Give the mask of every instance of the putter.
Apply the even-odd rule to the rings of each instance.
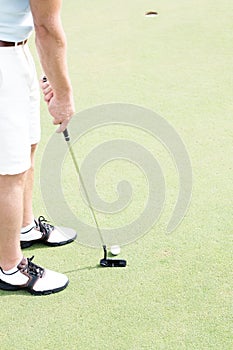
[[[101,240],[103,249],[104,251],[104,258],[100,260],[100,266],[105,267],[125,267],[127,264],[126,260],[118,259],[111,259],[107,258],[107,248],[105,243],[96,217],[94,209],[92,206],[86,187],[82,176],[76,159],[70,142],[70,137],[67,129],[66,128],[63,132],[64,137],[66,142],[67,142],[70,154],[71,154],[72,160],[79,178],[80,180],[81,185],[85,194],[86,199],[91,212],[97,229],[97,231]],[[45,82],[47,81],[47,77],[43,75],[42,81]]]
[[[67,129],[66,128],[63,132],[64,137],[66,142],[67,142],[69,150],[71,156],[77,173],[80,180],[81,185],[85,194],[86,199],[94,220],[97,230],[98,233],[102,243],[102,245],[104,252],[104,258],[100,260],[100,266],[105,267],[125,267],[127,263],[126,260],[118,259],[111,259],[107,258],[107,248],[105,243],[104,242],[103,236],[100,229],[96,216],[94,209],[92,206],[86,187],[82,176],[76,159],[70,142],[70,137]]]

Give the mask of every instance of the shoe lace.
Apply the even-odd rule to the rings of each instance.
[[[22,271],[24,271],[28,273],[29,275],[33,276],[37,276],[41,278],[42,277],[44,273],[44,269],[41,267],[32,262],[32,261],[34,258],[34,256],[30,257],[32,258],[27,258],[27,264],[22,269]]]
[[[53,226],[50,224],[48,224],[48,220],[47,220],[42,216],[41,215],[38,219],[38,224],[41,232],[45,232],[43,231],[50,232],[52,229],[53,231],[54,226]]]

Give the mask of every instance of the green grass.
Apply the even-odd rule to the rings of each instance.
[[[232,3],[228,0],[179,1],[165,0],[160,2],[100,0],[94,4],[91,0],[70,0],[63,5],[63,19],[69,43],[69,66],[75,93],[77,111],[100,104],[112,102],[132,103],[150,108],[168,120],[182,137],[191,158],[194,179],[192,201],[188,212],[183,222],[172,235],[165,235],[165,228],[172,211],[177,195],[177,176],[171,159],[162,146],[148,134],[128,128],[123,130],[112,128],[109,133],[103,130],[100,134],[94,131],[80,140],[80,155],[81,159],[102,138],[122,136],[135,139],[157,156],[164,170],[167,187],[166,205],[159,221],[148,234],[133,244],[123,247],[120,257],[128,259],[128,267],[124,269],[100,269],[95,267],[102,256],[102,251],[74,244],[59,248],[29,248],[27,256],[35,254],[37,262],[66,273],[70,279],[70,286],[64,292],[46,297],[33,297],[23,292],[15,293],[0,292],[1,302],[1,313],[0,348],[4,350],[19,349],[48,350],[52,349],[87,350],[113,349],[130,350],[153,349],[180,350],[231,349],[233,336],[232,327],[233,321],[232,206],[232,80]],[[45,146],[54,131],[46,107],[42,104],[42,127],[43,135],[37,154],[37,169],[34,206],[35,214],[45,214],[46,209],[39,190],[39,178],[40,164]],[[116,172],[123,176],[119,169],[108,166],[97,179],[100,193],[106,201],[114,199],[113,183],[118,182]],[[141,192],[135,194],[135,208],[140,208],[140,200],[144,202],[147,188],[134,169],[122,164],[126,176]],[[80,204],[84,222],[89,220],[88,212],[80,201],[73,203],[69,189],[75,180],[73,173],[69,182],[67,174],[68,169],[64,168],[64,185],[75,211]],[[118,220],[131,220],[134,212],[131,207],[123,216],[100,217],[102,225],[118,226]],[[144,13],[151,9],[160,12],[157,18],[145,18]]]

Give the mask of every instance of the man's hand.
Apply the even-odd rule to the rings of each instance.
[[[58,133],[62,132],[66,129],[69,122],[71,118],[75,112],[73,97],[72,92],[71,92],[59,97],[55,95],[49,81],[43,81],[43,78],[40,82],[40,83],[44,97],[44,99],[48,105],[48,109],[52,117],[54,118],[53,123],[55,125],[59,125],[60,123],[60,126],[57,130]]]

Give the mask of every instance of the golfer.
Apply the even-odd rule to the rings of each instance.
[[[48,224],[42,215],[35,221],[32,208],[33,172],[35,150],[40,139],[39,88],[34,63],[29,50],[27,41],[34,27],[36,38],[36,45],[42,67],[48,79],[46,83],[41,83],[45,99],[48,105],[48,109],[53,118],[53,123],[58,126],[58,132],[64,131],[74,113],[74,107],[72,90],[67,68],[66,55],[66,41],[60,18],[61,0],[0,0],[0,289],[11,291],[24,289],[33,294],[43,295],[63,290],[68,284],[68,278],[63,274],[51,271],[35,264],[32,259],[24,257],[21,248],[26,248],[37,242],[53,246],[61,245],[72,242],[76,236],[76,232],[68,239],[55,227]]]

